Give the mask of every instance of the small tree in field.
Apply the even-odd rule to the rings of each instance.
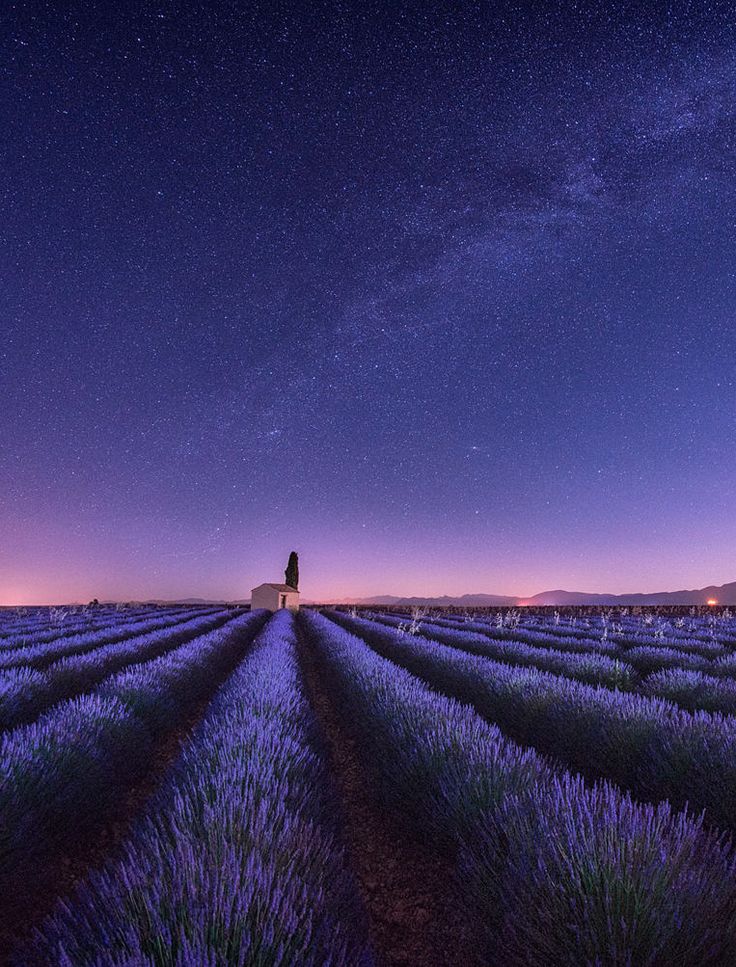
[[[285,571],[285,582],[288,586],[298,590],[299,573],[298,562],[298,555],[296,551],[292,551],[289,556],[287,567]]]

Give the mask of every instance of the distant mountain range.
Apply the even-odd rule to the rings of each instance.
[[[522,599],[515,597],[478,593],[459,596],[422,597],[402,597],[390,595],[385,595],[356,600],[356,604],[367,605],[425,606],[440,607],[476,607],[517,606]]]
[[[471,608],[494,607],[600,605],[624,606],[645,605],[705,605],[714,600],[719,605],[736,606],[736,581],[718,586],[710,586],[698,589],[648,593],[610,594],[559,590],[545,591],[529,597],[523,597],[478,593],[455,596],[442,595],[436,597],[381,595],[361,599],[345,598],[331,603],[388,606],[466,607]],[[151,599],[129,603],[167,605],[175,604],[196,605],[210,605],[225,604],[223,600],[190,597],[176,600]],[[249,604],[250,598],[226,602],[238,605]],[[324,600],[316,602],[303,599],[302,604],[328,603]]]
[[[377,596],[359,600],[357,604],[376,605],[450,607],[558,606],[597,605],[629,606],[634,605],[704,605],[713,600],[720,605],[736,605],[736,581],[719,586],[710,586],[700,589],[647,593],[613,594],[557,590],[541,592],[528,598],[478,593],[455,596],[425,597],[402,597],[390,595]]]

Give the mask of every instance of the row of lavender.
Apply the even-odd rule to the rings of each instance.
[[[8,649],[47,642],[87,632],[108,628],[123,626],[128,623],[162,616],[174,616],[193,609],[180,606],[161,608],[147,606],[134,609],[102,608],[76,612],[71,612],[63,608],[38,609],[32,618],[16,622],[0,622],[0,653]],[[200,612],[206,608],[199,608]]]
[[[501,620],[475,622],[453,619],[431,619],[438,625],[471,633],[478,632],[496,640],[500,638],[563,651],[593,654],[600,652],[634,670],[632,674],[622,674],[619,681],[606,668],[596,680],[594,669],[591,675],[570,675],[612,687],[629,687],[642,693],[666,698],[687,709],[736,714],[736,655],[732,649],[736,640],[736,619],[729,609],[668,622],[662,615],[650,614],[628,619],[632,625],[625,629],[622,618],[617,621],[603,616],[581,628],[572,625],[574,617],[559,623],[554,616],[528,616],[525,622],[518,623],[516,614]],[[596,626],[604,635],[599,640],[589,637]],[[568,674],[562,667],[559,673]],[[576,630],[578,637],[570,636]]]
[[[168,612],[149,614],[131,621],[125,621],[70,635],[59,636],[48,641],[29,642],[0,651],[0,670],[23,666],[42,668],[63,656],[88,651],[100,646],[123,640],[137,634],[172,626],[188,618],[199,615],[213,613],[214,609],[192,609],[186,611]]]
[[[557,647],[567,650],[590,650],[617,657],[636,656],[641,649],[666,647],[679,654],[710,659],[723,658],[734,652],[734,642],[712,636],[705,638],[680,633],[670,625],[661,625],[656,631],[641,631],[637,634],[612,630],[615,626],[604,626],[597,635],[593,629],[573,629],[537,618],[534,622],[528,618],[524,621],[498,621],[462,620],[452,616],[422,614],[421,620],[437,625],[485,634],[500,640],[510,640],[557,643]],[[394,619],[402,620],[402,616],[392,615]],[[404,623],[409,619],[403,615]],[[415,612],[413,620],[418,620]]]
[[[493,612],[488,610],[470,611],[460,614],[439,609],[416,607],[402,612],[392,609],[391,613],[412,617],[418,614],[431,619],[442,618],[465,624],[534,630],[541,629],[570,637],[609,639],[622,643],[652,643],[662,639],[675,640],[683,644],[703,642],[736,646],[736,612],[728,608],[689,608],[690,614],[669,615],[666,609],[655,609],[639,614],[633,614],[630,609],[602,609],[596,614],[580,613],[585,609],[573,609],[573,614],[561,614],[551,609],[513,609]]]
[[[12,728],[31,721],[43,711],[60,701],[88,691],[108,676],[130,665],[148,661],[222,625],[231,616],[229,612],[216,612],[211,614],[182,616],[174,623],[153,621],[127,630],[121,641],[116,634],[108,644],[107,639],[93,645],[88,642],[78,651],[59,658],[40,671],[27,665],[0,671],[0,729]]]
[[[662,623],[655,629],[624,630],[620,625],[605,625],[595,633],[595,629],[574,629],[538,619],[534,621],[499,623],[484,621],[459,621],[455,618],[438,615],[430,619],[435,623],[450,627],[462,627],[467,630],[490,634],[500,639],[531,640],[561,641],[572,651],[576,645],[586,649],[597,649],[602,653],[621,657],[631,653],[635,655],[645,648],[660,648],[665,645],[678,653],[711,659],[725,657],[734,651],[734,641],[713,635],[705,637],[680,632],[672,626]]]
[[[441,653],[436,668],[462,663],[462,654],[343,614],[337,620],[370,642],[372,651],[363,640],[318,614],[303,616],[325,675],[342,706],[384,807],[405,818],[407,831],[454,856],[458,891],[475,920],[481,963],[540,965],[600,965],[729,964],[736,935],[736,865],[730,845],[667,805],[641,806],[607,783],[588,784],[554,767],[532,750],[524,750],[467,707],[428,688],[396,662],[418,671],[434,669],[432,656]],[[484,661],[465,655],[480,671]]]
[[[68,967],[104,963],[174,965],[184,964],[369,965],[364,915],[336,828],[339,811],[311,711],[303,695],[296,660],[293,616],[281,611],[265,626],[249,655],[217,695],[156,796],[126,842],[122,854],[88,879],[70,902],[60,904],[16,962]]]
[[[678,649],[708,655],[723,655],[736,647],[736,618],[729,609],[695,618],[687,622],[683,619],[672,620],[661,614],[653,614],[634,619],[601,616],[595,619],[560,618],[546,613],[519,611],[456,614],[434,609],[416,607],[402,612],[386,608],[386,613],[406,621],[413,619],[452,624],[474,630],[487,631],[492,630],[500,636],[510,632],[523,633],[541,633],[566,639],[597,643],[603,649],[618,646],[625,648],[641,645],[659,645],[666,641]]]
[[[736,714],[736,653],[730,652],[721,657],[704,657],[668,645],[622,647],[613,643],[563,637],[548,630],[508,629],[438,618],[407,621],[399,616],[367,612],[366,616],[385,624],[512,665],[531,667],[592,684],[666,698],[690,710],[699,709],[727,714]]]
[[[140,614],[150,606],[127,609],[123,611],[117,606],[108,606],[93,607],[59,606],[42,606],[12,608],[6,607],[0,608],[0,644],[8,637],[26,633],[31,634],[46,630],[61,630],[62,626],[110,621],[134,613]]]
[[[598,637],[604,636],[617,637],[621,640],[657,640],[663,638],[677,639],[685,643],[689,641],[718,641],[732,646],[736,645],[736,614],[730,608],[700,607],[690,607],[687,614],[669,615],[665,609],[658,609],[637,615],[631,614],[627,608],[618,612],[604,609],[600,614],[592,616],[576,614],[564,616],[558,612],[546,613],[524,612],[523,614],[511,612],[499,620],[507,623],[521,623],[530,627],[541,626],[558,628],[562,633]],[[485,614],[482,619],[487,622],[490,616]],[[498,615],[490,619],[498,623]]]
[[[56,705],[32,724],[9,731],[0,740],[0,902],[6,923],[54,874],[54,861],[64,854],[70,854],[123,806],[128,785],[145,770],[156,737],[175,728],[187,715],[192,704],[212,690],[214,680],[233,666],[265,619],[264,611],[240,616],[152,660],[134,665],[106,679],[91,693]]]
[[[647,644],[632,645],[630,640],[616,644],[615,638],[592,643],[592,649],[583,641],[571,645],[566,631],[558,629],[554,622],[536,630],[527,629],[515,635],[526,634],[526,640],[532,645],[540,643],[543,636],[550,643],[547,647],[584,652],[606,649],[606,655],[635,669],[629,680],[615,683],[615,687],[629,687],[643,694],[665,698],[687,709],[736,714],[736,656],[732,647],[725,644],[728,635],[736,634],[736,623],[727,609],[720,615],[711,614],[694,622],[689,631],[698,633],[692,638],[683,637],[676,628],[655,616],[659,626]],[[601,676],[600,683],[610,687],[610,683]],[[487,627],[481,626],[481,630],[488,634]],[[515,632],[507,632],[513,639]],[[447,626],[458,628],[456,623]],[[720,639],[715,637],[717,628]]]
[[[662,699],[597,687],[537,669],[514,666],[417,636],[407,635],[383,624],[335,612],[331,615],[345,628],[364,637],[380,654],[404,666],[435,687],[472,706],[514,740],[552,756],[564,766],[591,779],[608,778],[644,801],[656,802],[668,800],[677,807],[704,812],[708,824],[736,832],[736,718],[701,712],[689,713]]]

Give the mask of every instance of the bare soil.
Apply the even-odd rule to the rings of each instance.
[[[455,879],[453,858],[439,854],[427,843],[407,834],[406,826],[379,805],[373,793],[370,777],[361,766],[358,749],[346,726],[348,710],[342,710],[330,691],[318,658],[305,637],[300,635],[299,653],[307,694],[317,717],[325,740],[337,788],[343,807],[343,834],[368,918],[369,936],[379,967],[469,967],[478,962],[467,917],[454,890]]]

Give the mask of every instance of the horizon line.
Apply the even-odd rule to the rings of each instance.
[[[403,593],[381,592],[372,594],[329,596],[322,597],[311,595],[308,603],[360,603],[364,600],[385,597],[392,597],[400,599],[418,599],[457,598],[479,596],[502,598],[513,600],[517,606],[524,606],[524,602],[544,594],[558,593],[583,595],[620,597],[703,592],[707,590],[721,588],[736,581],[725,581],[720,584],[707,584],[700,587],[678,588],[671,590],[643,591],[625,591],[621,592],[570,590],[560,587],[551,588],[525,595],[482,591],[452,593]],[[174,597],[166,598],[153,595],[148,597],[106,598],[100,601],[100,605],[144,604],[149,603],[174,604],[192,602],[201,602],[205,604],[242,604],[249,603],[249,597],[206,597],[192,593]],[[79,607],[89,606],[90,602],[78,601],[54,601],[27,603],[9,602],[0,604],[0,608]]]

